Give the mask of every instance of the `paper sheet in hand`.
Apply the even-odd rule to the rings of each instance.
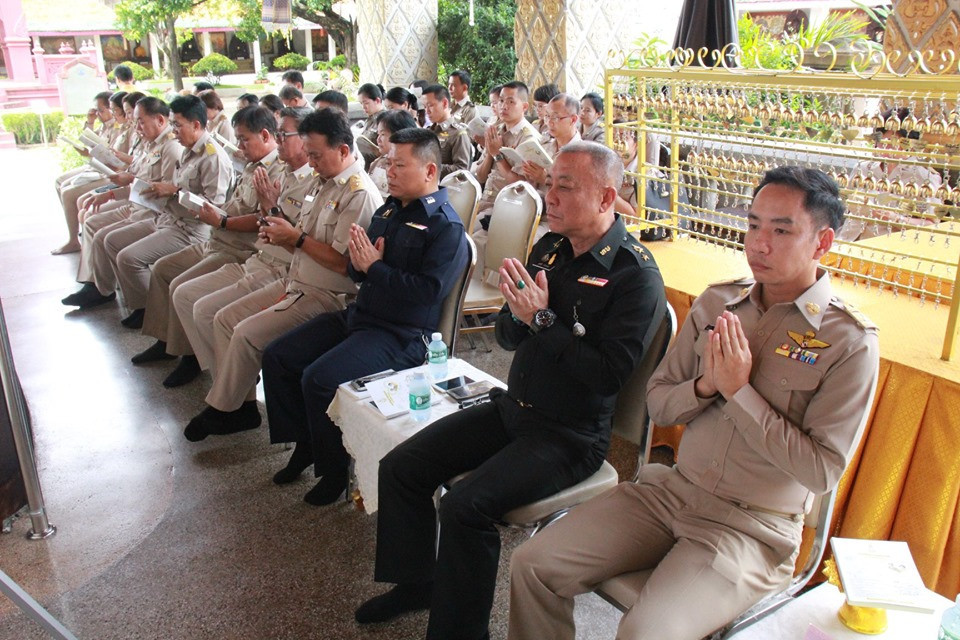
[[[385,418],[390,419],[409,413],[409,394],[407,380],[411,373],[407,371],[389,377],[371,381],[366,383],[366,389],[370,393],[371,403]],[[438,403],[443,398],[431,387],[431,405]]]
[[[213,135],[216,142],[220,144],[228,154],[232,155],[239,152],[239,148],[234,144],[220,134],[215,132]]]
[[[69,144],[77,150],[79,151],[83,151],[87,150],[87,147],[76,140],[65,135],[59,135],[57,140],[61,140]]]
[[[833,537],[831,543],[840,579],[848,602],[858,606],[899,609],[898,610],[932,613],[934,609],[906,542],[852,539]]]
[[[125,164],[118,158],[106,147],[102,145],[97,145],[90,150],[91,157],[95,158],[105,165],[111,168],[115,171],[120,170]]]
[[[79,135],[80,141],[91,148],[98,145],[108,146],[108,141],[91,130],[89,129],[84,129]]]
[[[186,191],[181,191],[178,197],[178,202],[185,208],[193,212],[198,213],[201,211],[206,200],[200,196]]]
[[[501,149],[501,153],[510,164],[513,169],[527,161],[547,169],[551,167],[553,163],[552,159],[543,147],[535,139],[530,139],[518,145],[515,149],[504,147]]]
[[[479,117],[474,117],[467,125],[468,130],[470,137],[484,137],[488,124],[488,123]]]
[[[90,167],[104,176],[114,175],[116,171],[105,165],[100,161],[93,157],[88,157],[86,160]]]
[[[130,187],[129,202],[145,207],[156,212],[161,213],[165,211],[163,205],[155,198],[148,195],[144,195],[143,191],[149,187],[151,184],[136,177]]]
[[[365,155],[370,155],[378,157],[382,154],[378,146],[366,137],[361,135],[356,137],[355,140],[358,148],[361,153]]]

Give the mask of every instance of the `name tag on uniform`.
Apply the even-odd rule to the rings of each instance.
[[[305,197],[305,201],[309,203],[313,203],[315,199],[315,196],[311,194],[312,195],[306,195]]]
[[[426,226],[410,222],[406,222],[406,226],[422,231],[425,231],[429,228]]]
[[[604,287],[608,283],[608,279],[599,278],[591,276],[586,275],[579,277],[578,282],[598,287]]]
[[[290,196],[286,196],[286,201],[290,204],[296,207],[302,207],[303,202],[292,197]]]

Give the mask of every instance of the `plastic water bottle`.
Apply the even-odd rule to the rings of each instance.
[[[415,421],[420,422],[428,421],[430,417],[431,397],[430,386],[423,372],[415,372],[409,380],[408,384],[410,413]]]
[[[433,332],[432,339],[428,346],[428,354],[429,371],[431,376],[434,381],[439,381],[446,378],[448,369],[447,364],[447,358],[448,354],[447,347],[443,341],[441,332]]]
[[[938,640],[960,640],[960,595],[958,595],[954,606],[943,612],[939,631],[937,636]]]

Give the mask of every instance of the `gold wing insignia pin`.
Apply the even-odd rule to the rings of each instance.
[[[788,330],[787,332],[791,339],[800,347],[804,349],[815,349],[826,348],[830,346],[830,344],[815,338],[815,332],[808,330],[806,333],[802,334],[798,332]]]

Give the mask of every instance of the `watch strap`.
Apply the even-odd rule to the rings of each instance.
[[[302,232],[300,236],[295,244],[295,248],[299,248],[298,249],[302,247],[308,235],[306,232]]]

